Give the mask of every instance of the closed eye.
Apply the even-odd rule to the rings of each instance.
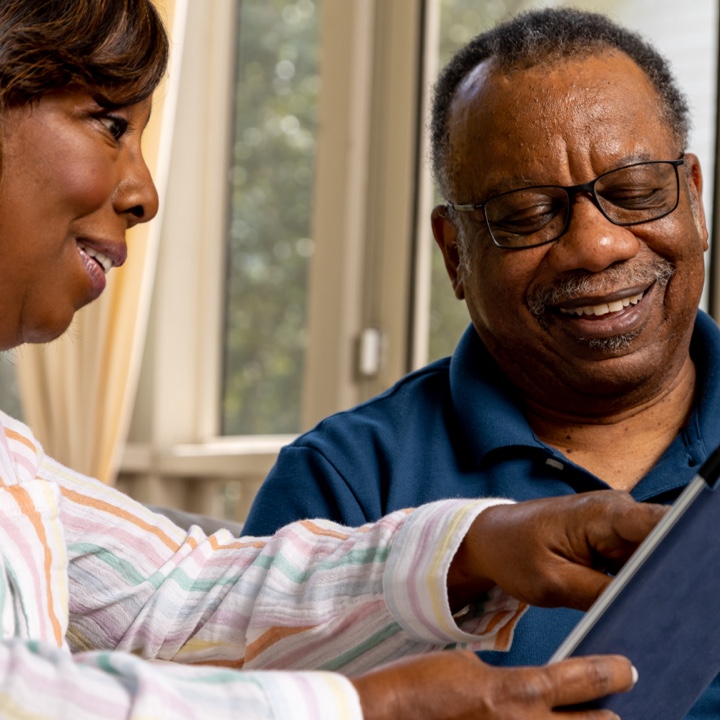
[[[555,199],[548,197],[543,199],[539,199],[532,205],[514,209],[505,206],[500,213],[496,212],[498,208],[492,207],[489,212],[486,206],[486,212],[493,231],[515,235],[527,235],[537,232],[553,220],[559,213],[563,213],[565,204]]]
[[[617,189],[603,191],[601,195],[603,200],[618,207],[626,209],[642,208],[655,206],[664,204],[669,193],[666,187],[641,187],[637,188]]]

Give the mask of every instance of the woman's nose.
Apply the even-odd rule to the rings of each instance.
[[[124,175],[121,180],[116,195],[116,211],[126,217],[128,228],[148,221],[155,217],[158,211],[159,203],[158,193],[148,167],[140,151],[129,156]]]

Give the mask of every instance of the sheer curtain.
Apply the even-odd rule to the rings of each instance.
[[[67,333],[56,342],[40,346],[25,345],[18,350],[17,367],[24,417],[48,454],[72,468],[110,483],[114,482],[127,434],[138,378],[150,306],[162,217],[162,209],[151,223],[133,228],[128,234],[129,257],[125,265],[109,273],[107,287],[100,299],[78,313]],[[156,91],[152,117],[143,139],[145,156],[158,188],[161,206],[164,201],[175,108],[177,81],[188,0],[155,0],[171,33],[173,52],[168,80]]]

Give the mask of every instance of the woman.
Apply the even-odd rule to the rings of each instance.
[[[477,649],[506,647],[522,606],[495,588],[484,608],[464,613],[459,627],[450,613],[490,589],[497,569],[521,555],[525,561],[570,527],[600,516],[626,518],[627,534],[608,530],[551,569],[553,575],[588,564],[588,547],[605,542],[618,557],[625,557],[658,518],[657,509],[635,511],[627,497],[604,493],[589,503],[541,504],[524,512],[525,529],[534,516],[559,528],[554,538],[523,531],[528,542],[508,542],[516,523],[496,501],[449,501],[394,515],[356,532],[321,521],[292,525],[270,539],[237,540],[224,530],[206,538],[197,527],[185,532],[108,487],[71,471],[48,458],[25,426],[0,413],[0,716],[26,718],[227,717],[360,718],[400,717],[462,717],[483,707],[483,697],[497,707],[487,717],[550,717],[553,705],[582,701],[631,686],[631,666],[621,658],[575,660],[549,668],[506,670],[487,668],[470,653],[442,653],[348,679],[336,673],[254,672],[253,668],[322,667],[355,673],[407,654],[459,643]],[[158,198],[141,153],[140,139],[151,110],[151,95],[166,68],[168,41],[156,12],[149,0],[4,0],[0,5],[0,348],[51,340],[66,330],[75,311],[103,293],[106,273],[126,259],[125,230],[156,215]],[[585,580],[569,583],[566,599],[588,605],[608,579],[585,567]],[[538,577],[525,584],[536,594],[544,582]],[[551,590],[558,578],[544,578]],[[527,599],[543,602],[542,592]]]

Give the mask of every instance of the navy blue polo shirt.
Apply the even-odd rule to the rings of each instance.
[[[352,409],[329,417],[281,451],[276,464],[260,490],[244,527],[244,534],[267,535],[293,520],[322,516],[353,527],[377,519],[392,511],[450,497],[505,497],[522,500],[609,488],[607,484],[537,438],[526,421],[513,390],[470,325],[453,354],[408,375],[384,393]],[[696,405],[689,422],[647,475],[631,491],[639,501],[672,502],[712,450],[720,444],[720,330],[703,311],[698,312],[690,350],[697,369]],[[531,608],[519,622],[511,651],[481,653],[482,659],[497,665],[544,664],[582,614],[572,610]],[[720,719],[720,683],[716,680],[687,717]]]

